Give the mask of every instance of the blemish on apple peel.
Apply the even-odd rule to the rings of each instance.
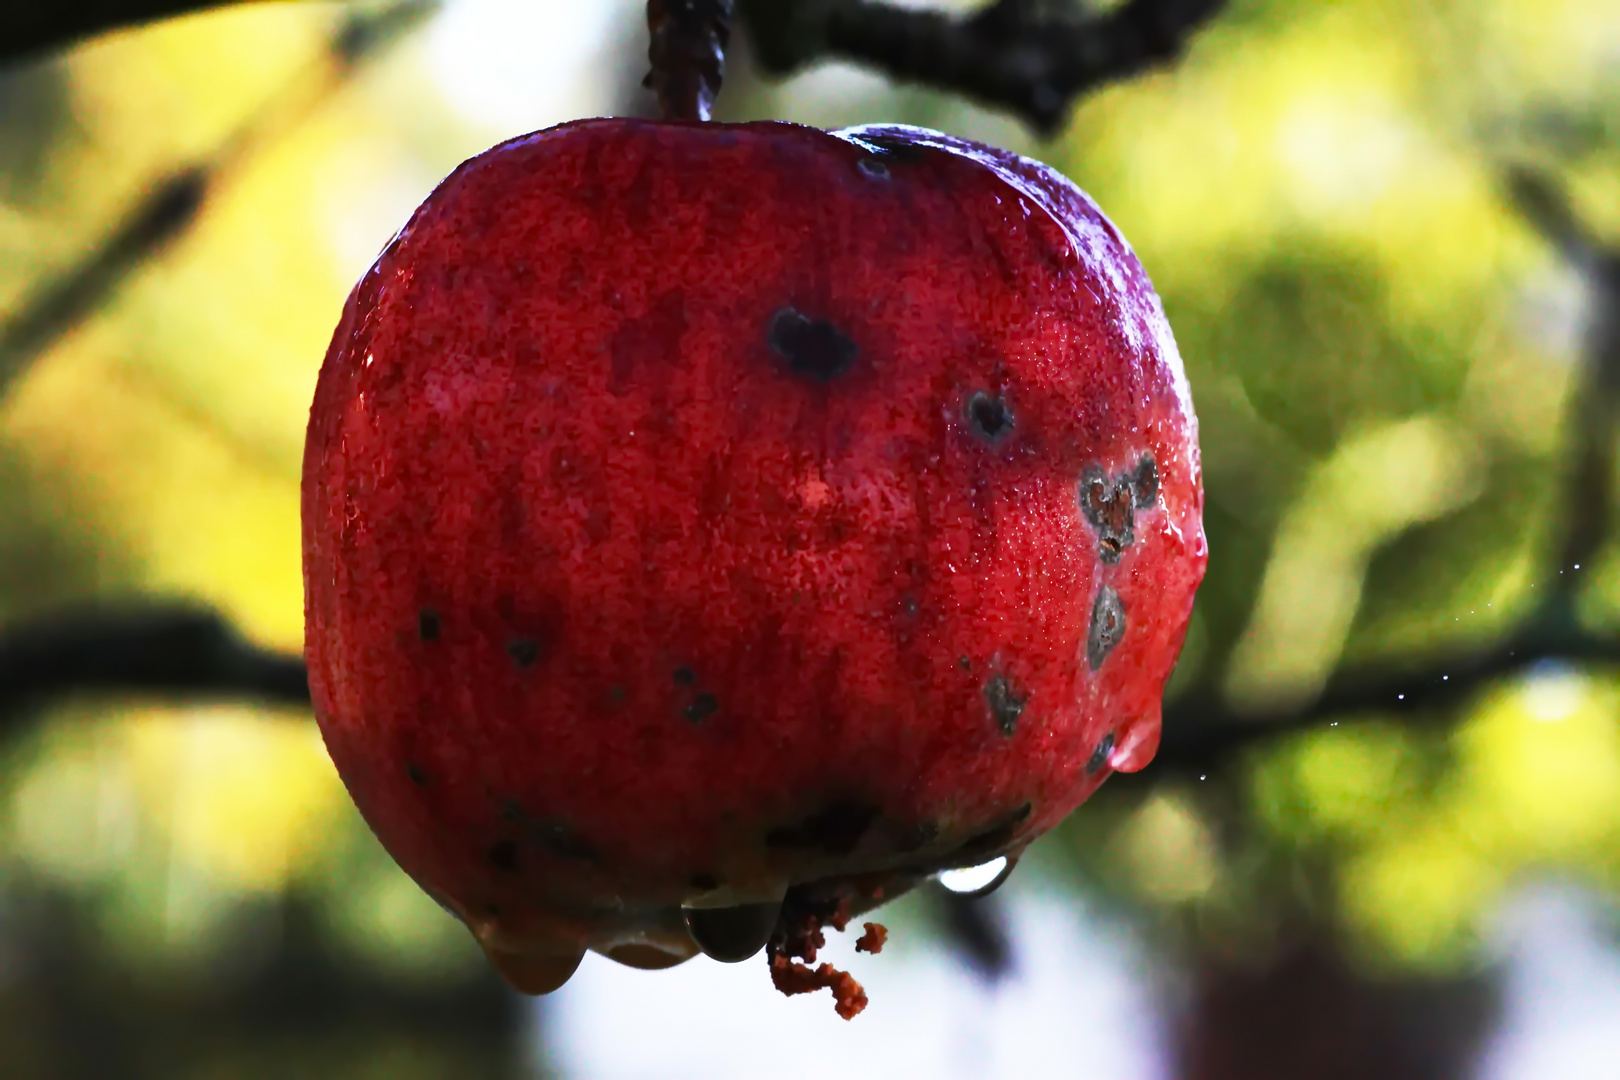
[[[1110,653],[1125,636],[1127,623],[1125,607],[1117,591],[1105,585],[1099,592],[1092,609],[1086,649],[1088,661],[1093,672],[1100,669]]]

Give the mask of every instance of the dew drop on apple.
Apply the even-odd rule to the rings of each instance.
[[[999,856],[989,861],[972,867],[949,870],[940,873],[937,880],[948,891],[954,894],[972,897],[988,895],[1001,885],[1011,873],[1012,863],[1007,856]]]

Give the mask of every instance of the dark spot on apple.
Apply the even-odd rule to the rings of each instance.
[[[575,834],[569,826],[559,821],[534,818],[518,801],[507,799],[502,801],[500,813],[503,819],[519,826],[526,838],[551,854],[562,858],[594,862],[599,856],[593,847]]]
[[[682,710],[682,714],[686,719],[694,724],[700,724],[719,710],[719,701],[712,693],[703,692],[696,695],[691,703]]]
[[[437,641],[440,634],[440,617],[437,611],[430,607],[423,607],[418,614],[418,629],[420,638],[424,641]]]
[[[966,671],[970,671],[972,666],[971,658],[962,655],[958,660],[958,664],[961,670]]]
[[[772,350],[785,360],[795,374],[819,382],[829,382],[847,372],[859,354],[857,345],[833,324],[825,320],[810,318],[790,306],[778,310],[772,318],[768,333],[768,342]]]
[[[408,777],[412,783],[419,787],[426,787],[428,784],[428,778],[426,774],[419,765],[411,763],[406,766],[406,772]]]
[[[686,686],[692,686],[696,684],[697,678],[695,671],[690,667],[686,666],[682,666],[675,669],[673,676],[674,681],[677,685]]]
[[[720,884],[719,880],[713,875],[705,873],[699,873],[691,876],[689,883],[692,888],[707,892],[718,888]]]
[[[976,433],[988,441],[995,442],[1011,431],[1014,425],[1013,414],[999,396],[993,397],[983,391],[971,395],[967,405],[967,415]]]
[[[495,610],[504,626],[504,650],[517,667],[525,669],[547,660],[557,643],[563,640],[564,613],[559,602],[553,596],[520,602],[510,593],[503,592],[495,597]]]
[[[1127,623],[1125,607],[1117,591],[1107,586],[1102,586],[1092,607],[1087,643],[1087,658],[1093,671],[1098,670],[1114,647],[1124,638]]]
[[[766,833],[765,842],[768,847],[819,850],[836,856],[852,852],[868,829],[881,813],[878,809],[868,804],[850,801],[840,801],[832,804],[796,825],[775,827]]]
[[[1109,732],[1100,741],[1087,763],[1086,770],[1088,774],[1095,774],[1103,769],[1107,765],[1116,743],[1116,738],[1114,732]]]
[[[1112,480],[1095,464],[1086,470],[1079,488],[1079,501],[1083,514],[1097,532],[1099,554],[1105,563],[1117,563],[1125,549],[1134,542],[1134,495],[1131,475],[1125,472]]]
[[[517,868],[517,851],[516,846],[511,840],[502,840],[493,845],[487,853],[488,861],[499,870],[506,873],[515,873]]]
[[[983,694],[992,716],[1003,734],[1009,736],[1015,733],[1018,720],[1024,710],[1027,699],[1016,692],[1009,678],[1004,674],[997,674],[985,682]]]
[[[1134,504],[1137,509],[1149,509],[1155,505],[1159,490],[1159,475],[1155,460],[1151,454],[1144,454],[1138,465],[1132,478],[1132,484],[1134,495]]]
[[[1029,818],[1033,809],[1032,804],[1027,802],[1008,814],[993,827],[969,840],[956,850],[951,866],[970,866],[1002,848],[1011,841],[1019,825]]]
[[[538,642],[531,638],[521,637],[516,637],[509,640],[506,647],[506,651],[519,668],[527,669],[537,661],[540,653],[540,647]]]

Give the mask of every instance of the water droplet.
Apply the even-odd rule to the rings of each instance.
[[[964,896],[981,896],[989,894],[1002,884],[1011,872],[1013,862],[1006,856],[999,856],[987,862],[973,867],[948,870],[939,873],[937,880],[947,891]]]
[[[1129,773],[1139,771],[1151,761],[1158,747],[1158,725],[1156,716],[1138,718],[1130,721],[1117,730],[1116,745],[1107,762],[1108,768],[1116,772]]]

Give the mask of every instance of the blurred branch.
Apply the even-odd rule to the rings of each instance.
[[[1507,168],[1505,177],[1507,192],[1515,208],[1525,220],[1575,266],[1584,269],[1593,262],[1599,248],[1593,237],[1576,219],[1565,192],[1545,173],[1525,165],[1512,165]]]
[[[763,68],[783,76],[821,58],[843,58],[871,67],[898,79],[956,93],[1016,112],[1042,134],[1051,136],[1061,125],[1073,100],[1083,93],[1111,81],[1127,78],[1178,58],[1189,36],[1223,8],[1225,0],[1130,0],[1104,15],[1080,16],[1072,4],[1044,0],[997,0],[985,9],[965,17],[865,0],[739,0],[740,12]]]
[[[1001,982],[1012,974],[1015,967],[1005,909],[997,895],[972,896],[953,893],[936,882],[929,888],[929,896],[939,912],[945,934],[983,981],[993,985]]]
[[[1165,706],[1161,748],[1152,763],[1134,777],[1155,778],[1167,772],[1201,772],[1215,769],[1249,746],[1284,735],[1324,727],[1331,723],[1392,717],[1408,721],[1449,719],[1445,709],[1481,691],[1485,686],[1539,665],[1552,663],[1620,665],[1620,639],[1585,630],[1571,616],[1533,618],[1525,628],[1498,646],[1481,651],[1435,655],[1420,668],[1407,671],[1350,668],[1336,673],[1313,701],[1289,708],[1234,709],[1213,692],[1191,692]]]
[[[301,706],[310,701],[303,658],[261,649],[242,638],[216,612],[179,604],[112,610],[86,610],[62,614],[0,631],[0,717],[14,715],[34,703],[65,694],[84,691],[183,698],[243,698]]]
[[[27,700],[86,690],[182,697],[243,697],[301,706],[309,701],[304,665],[300,656],[263,650],[243,640],[214,612],[184,605],[161,605],[112,611],[93,610],[59,616],[0,633],[0,712]],[[1252,744],[1286,734],[1365,717],[1443,717],[1443,708],[1476,693],[1487,684],[1548,662],[1620,664],[1620,639],[1593,633],[1572,622],[1537,623],[1500,646],[1482,652],[1441,655],[1422,668],[1406,672],[1348,669],[1335,675],[1315,701],[1300,707],[1235,709],[1206,694],[1188,694],[1166,706],[1163,743],[1153,763],[1135,777],[1213,768]]]
[[[1591,564],[1612,524],[1616,470],[1616,431],[1620,424],[1620,252],[1603,246],[1577,219],[1566,194],[1547,174],[1522,166],[1508,170],[1508,191],[1520,212],[1586,280],[1592,297],[1592,309],[1580,369],[1570,393],[1566,426],[1572,443],[1565,502],[1569,525],[1560,553],[1558,569]],[[1549,601],[1569,605],[1574,601],[1575,578],[1565,573]]]
[[[214,179],[214,170],[206,165],[183,169],[158,182],[127,214],[100,245],[53,284],[41,290],[19,314],[0,327],[0,390],[4,389],[29,361],[48,350],[61,336],[93,314],[135,268],[165,249],[196,220]]]
[[[115,30],[222,6],[232,0],[13,0],[0,6],[0,65],[7,64]]]
[[[98,311],[136,270],[169,247],[195,223],[229,171],[265,143],[288,130],[349,81],[365,62],[438,9],[437,0],[403,0],[378,12],[351,16],[331,38],[321,57],[300,79],[242,125],[206,160],[185,165],[158,179],[112,228],[101,243],[26,302],[20,311],[0,326],[0,392],[68,332]]]

